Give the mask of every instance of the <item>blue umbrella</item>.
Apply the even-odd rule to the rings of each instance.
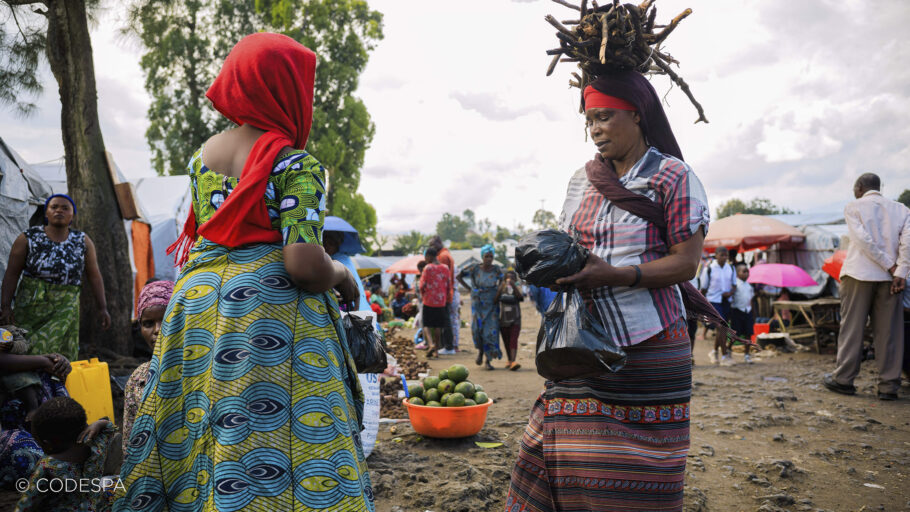
[[[344,237],[338,252],[340,252],[351,255],[363,253],[365,250],[360,241],[358,231],[346,221],[336,216],[325,216],[323,231],[336,231],[344,233]]]

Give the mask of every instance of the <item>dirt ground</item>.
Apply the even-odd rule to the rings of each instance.
[[[696,343],[690,448],[685,495],[685,511],[758,511],[762,512],[910,510],[910,388],[905,382],[897,402],[883,402],[876,399],[874,362],[866,362],[856,383],[859,394],[849,397],[828,392],[821,384],[822,375],[834,367],[834,355],[808,352],[767,356],[747,366],[737,354],[735,367],[719,367],[707,362],[708,342],[699,338]],[[471,369],[470,380],[482,384],[493,400],[485,426],[478,435],[466,439],[442,440],[420,437],[405,423],[380,425],[378,443],[368,460],[379,512],[474,512],[503,510],[510,474],[529,412],[545,382],[534,370],[533,351],[539,317],[530,305],[524,304],[519,360],[523,368],[516,372],[505,371],[501,360],[494,371],[481,370],[472,360],[476,357],[469,326],[460,330],[462,352],[429,362],[433,374],[457,362]],[[13,510],[17,494],[0,491],[0,510]],[[501,448],[479,448],[475,441],[502,442]],[[469,324],[470,302],[466,295],[461,317]]]
[[[850,397],[834,394],[821,385],[822,375],[833,370],[835,355],[809,352],[767,355],[749,366],[738,353],[734,367],[712,366],[706,357],[711,344],[700,338],[696,341],[696,362],[691,413],[691,439],[685,495],[685,511],[889,511],[910,510],[910,387],[905,383],[896,402],[880,402],[875,395],[874,362],[866,362],[856,383],[858,395]],[[395,434],[390,433],[390,424],[381,425],[378,444],[368,460],[379,512],[474,512],[503,510],[511,470],[531,408],[545,381],[534,371],[533,354],[539,317],[530,305],[524,305],[519,357],[522,368],[517,373],[504,370],[500,361],[494,371],[484,371],[474,364],[475,353],[469,327],[460,330],[462,353],[429,362],[433,374],[457,362],[471,369],[470,381],[482,384],[494,401],[482,432],[472,438],[449,440],[422,438],[405,423],[395,424]],[[502,447],[486,449],[476,446],[475,441],[502,442]],[[469,322],[470,306],[466,296],[462,318]]]

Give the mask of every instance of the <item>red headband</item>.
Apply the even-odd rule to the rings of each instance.
[[[584,91],[584,96],[585,110],[593,108],[606,108],[631,111],[639,111],[634,105],[620,98],[605,94],[597,90],[591,86],[587,86]]]

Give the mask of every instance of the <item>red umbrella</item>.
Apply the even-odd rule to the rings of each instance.
[[[787,264],[762,264],[752,267],[749,271],[748,283],[755,283],[765,284],[777,287],[793,287],[814,286],[818,284],[811,276],[798,266]]]
[[[425,259],[423,255],[412,255],[397,261],[387,268],[385,270],[386,273],[393,273],[414,274],[418,274],[417,264]]]
[[[843,250],[838,250],[833,255],[826,259],[821,269],[840,282],[840,273],[847,254],[847,252]]]
[[[723,246],[729,249],[735,249],[740,252],[758,248],[765,248],[777,243],[787,246],[796,245],[805,241],[805,235],[796,228],[778,220],[766,216],[746,214],[736,214],[711,223],[704,244],[704,250],[711,251],[718,247]]]

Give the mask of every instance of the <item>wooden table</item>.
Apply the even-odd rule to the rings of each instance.
[[[773,318],[777,320],[782,332],[788,333],[794,340],[798,338],[813,338],[816,351],[820,353],[820,342],[819,337],[822,330],[832,330],[837,332],[839,328],[840,299],[830,297],[804,301],[773,301],[772,306],[774,313]],[[781,314],[782,310],[791,312],[790,326],[785,326]],[[801,316],[808,325],[793,325]]]

